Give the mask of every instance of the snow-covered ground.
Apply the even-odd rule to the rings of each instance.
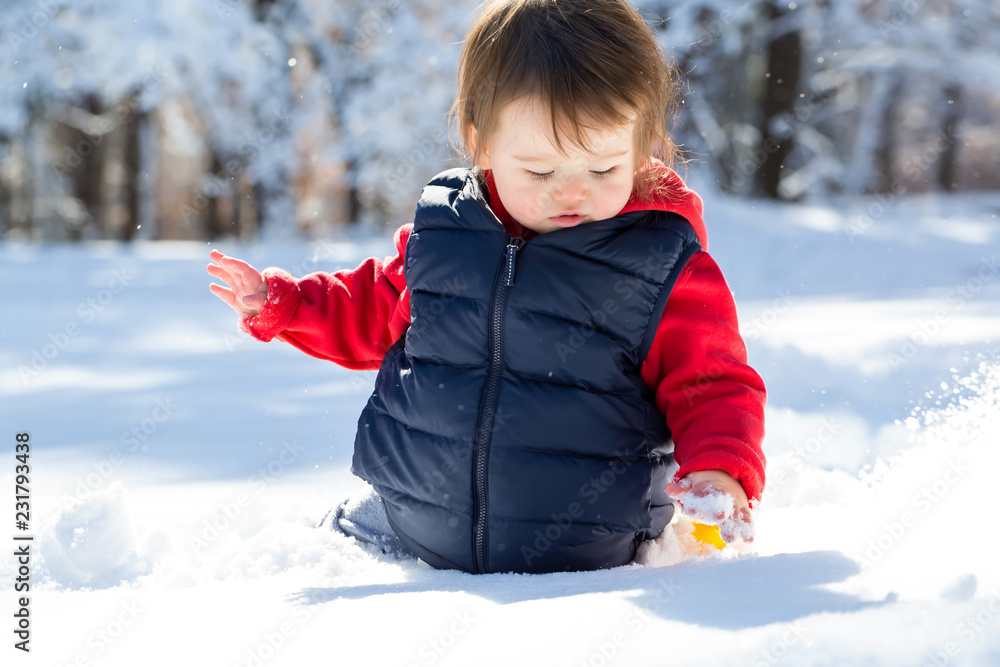
[[[711,247],[735,293],[751,361],[768,382],[768,485],[753,549],[698,556],[673,532],[649,552],[650,563],[581,574],[474,576],[373,557],[349,539],[311,527],[328,508],[361,485],[348,471],[356,421],[376,377],[316,360],[279,343],[261,344],[236,331],[234,314],[207,290],[207,244],[0,246],[0,281],[4,292],[0,330],[0,434],[7,513],[0,581],[4,664],[69,665],[504,665],[993,665],[1000,664],[1000,576],[994,495],[1000,450],[1000,195],[868,199],[838,210],[708,198],[706,205]],[[391,237],[348,232],[334,244],[217,245],[259,267],[281,265],[296,274],[354,266],[364,256],[390,254]],[[14,555],[15,434],[30,432],[31,535],[30,656],[14,649],[17,562]]]

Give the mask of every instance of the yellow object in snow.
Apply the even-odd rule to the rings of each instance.
[[[724,548],[726,544],[720,535],[719,529],[717,525],[708,525],[692,521],[694,538],[704,543],[714,547],[720,550]]]

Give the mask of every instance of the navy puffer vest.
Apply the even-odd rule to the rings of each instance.
[[[405,276],[410,295],[411,327],[386,353],[372,394],[359,419],[352,471],[372,484],[384,501],[389,522],[402,541],[431,566],[475,572],[541,572],[595,569],[631,562],[639,541],[659,535],[674,511],[663,491],[672,457],[670,434],[638,369],[649,350],[669,293],[686,261],[700,248],[693,227],[679,215],[663,212],[635,212],[544,234],[525,242],[508,234],[487,205],[478,172],[454,168],[438,175],[423,190],[406,250]]]

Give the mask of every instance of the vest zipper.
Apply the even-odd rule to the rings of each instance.
[[[508,234],[503,275],[493,294],[491,313],[491,355],[485,397],[480,409],[479,424],[475,447],[476,456],[475,485],[476,515],[474,519],[474,563],[478,573],[488,573],[486,534],[488,526],[488,510],[487,506],[488,490],[488,462],[503,355],[503,322],[507,295],[514,282],[517,251],[523,244],[523,239]]]

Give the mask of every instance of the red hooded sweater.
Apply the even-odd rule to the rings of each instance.
[[[708,243],[701,200],[674,171],[658,162],[654,166],[670,186],[668,195],[640,202],[634,193],[620,213],[636,210],[660,210],[676,212],[693,225],[703,250],[694,254],[683,269],[669,297],[650,350],[640,369],[673,436],[679,478],[692,471],[721,469],[740,481],[753,505],[760,498],[765,478],[765,458],[763,454],[765,387],[759,375],[747,365],[746,347],[738,331],[736,308],[730,290],[716,262],[707,254]],[[311,355],[354,370],[377,370],[385,353],[410,325],[409,296],[404,275],[405,248],[413,225],[409,222],[394,232],[395,256],[365,259],[356,269],[312,273],[298,280],[273,266],[262,273],[269,286],[266,304],[258,315],[241,320],[239,327],[261,341],[282,340]],[[497,194],[491,171],[486,172],[490,206],[510,234],[528,239],[536,235],[509,216]]]

